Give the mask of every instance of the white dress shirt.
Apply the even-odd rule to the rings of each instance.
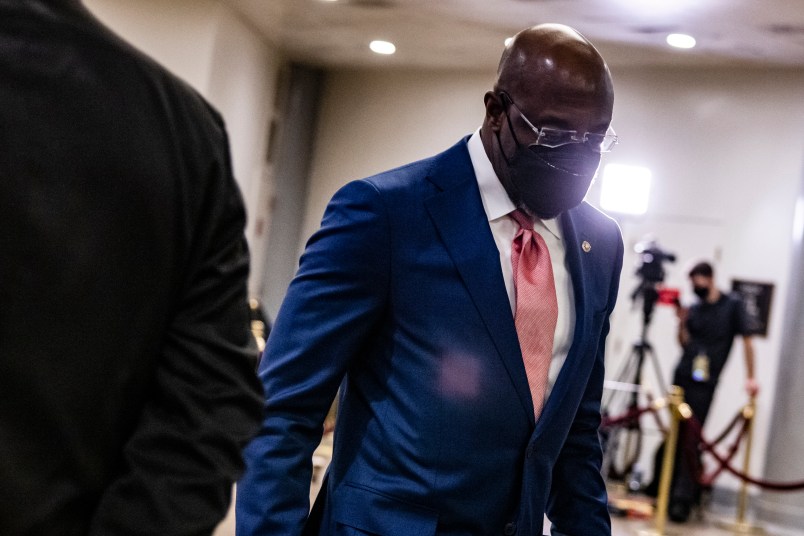
[[[468,150],[478,183],[483,206],[499,253],[502,272],[512,312],[516,310],[516,299],[511,256],[512,242],[520,226],[508,214],[517,208],[511,200],[497,177],[483,146],[478,128],[468,141]],[[534,230],[542,236],[550,253],[558,304],[558,315],[553,348],[553,355],[549,372],[547,392],[548,396],[566,358],[573,340],[575,321],[574,292],[570,274],[567,268],[565,256],[565,246],[557,219],[543,220],[534,217]]]

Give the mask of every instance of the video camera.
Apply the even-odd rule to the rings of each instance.
[[[649,324],[654,307],[660,296],[659,286],[664,280],[665,276],[664,263],[676,261],[676,255],[662,250],[654,238],[649,237],[635,245],[634,250],[639,256],[636,275],[640,277],[640,282],[631,296],[632,302],[641,297],[643,303],[644,325]],[[673,303],[678,304],[678,294],[676,290]]]
[[[640,256],[639,263],[636,274],[641,277],[644,281],[652,283],[659,283],[663,282],[665,277],[664,262],[675,262],[676,256],[673,254],[662,250],[655,239],[650,238],[646,240],[638,243],[634,247],[635,252]]]

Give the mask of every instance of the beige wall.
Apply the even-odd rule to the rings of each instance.
[[[334,192],[349,180],[356,179],[432,155],[450,146],[479,126],[483,116],[483,93],[491,87],[493,79],[488,73],[442,73],[426,71],[335,71],[327,74],[318,125],[310,181],[308,205],[302,234],[305,240],[317,228],[327,202]]]
[[[650,211],[644,218],[621,220],[627,249],[651,231],[663,247],[679,255],[678,263],[668,266],[667,284],[684,289],[686,301],[692,298],[684,275],[687,262],[704,256],[716,261],[720,286],[728,289],[732,277],[776,283],[769,338],[756,340],[758,377],[765,394],[759,402],[754,470],[761,472],[781,338],[781,317],[788,280],[794,201],[802,175],[804,127],[804,72],[785,71],[651,70],[615,70],[616,99],[614,125],[623,142],[603,161],[647,166],[654,172]],[[491,73],[359,70],[340,70],[328,74],[318,130],[303,236],[305,240],[317,227],[329,197],[345,182],[439,152],[479,126],[483,115],[483,94],[492,85]],[[637,283],[634,273],[635,254],[627,251],[618,308],[613,318],[607,361],[610,375],[617,370],[640,332],[641,316],[631,307],[629,295]],[[706,429],[720,430],[744,402],[742,348],[736,344]],[[675,317],[672,309],[658,308],[650,332],[665,380],[669,380],[679,352],[675,339]],[[654,443],[648,441],[643,460],[648,466]],[[590,191],[589,200],[596,204],[599,194],[597,185]],[[717,483],[728,487],[736,484],[725,476]]]
[[[211,59],[215,35],[217,2],[213,0],[175,0],[168,2],[160,0],[85,0],[84,4],[103,22],[122,37],[156,60],[204,94],[210,77]]]
[[[278,74],[284,60],[278,51],[230,9],[221,4],[218,11],[207,91],[207,97],[224,116],[229,134],[234,172],[242,190],[248,216],[246,233],[251,249],[251,271],[249,286],[251,296],[258,296],[263,273],[268,223],[271,217],[270,210],[271,183],[273,179],[272,170],[265,160],[269,121],[272,114]]]

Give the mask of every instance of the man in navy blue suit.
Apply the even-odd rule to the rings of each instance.
[[[331,200],[319,230],[310,240],[271,333],[259,371],[266,391],[266,415],[260,435],[246,450],[247,471],[238,488],[237,523],[239,535],[541,535],[544,513],[552,522],[552,535],[609,536],[605,486],[600,474],[599,409],[604,373],[604,344],[617,293],[624,246],[616,223],[582,201],[605,153],[617,140],[610,127],[614,93],[608,68],[596,49],[571,27],[550,24],[522,30],[504,50],[494,88],[486,94],[483,127],[442,154],[344,186]],[[534,291],[527,296],[527,303],[552,302],[543,388],[535,389],[523,357],[530,352],[529,336],[545,327],[539,322],[520,325],[515,255],[517,237],[529,227],[548,251],[549,279],[550,292]],[[312,512],[308,514],[312,453],[321,438],[323,418],[340,386],[340,401],[332,464]]]

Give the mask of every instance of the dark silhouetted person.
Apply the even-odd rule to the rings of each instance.
[[[243,234],[245,209],[231,172],[226,134],[221,119],[195,92],[99,24],[77,0],[0,0],[0,497],[0,535],[209,535],[228,509],[232,483],[243,470],[241,449],[256,431],[262,416],[261,389],[252,368],[256,351],[249,332],[246,287],[248,256]]]
[[[247,471],[238,488],[237,523],[239,535],[358,534],[405,535],[541,535],[545,511],[553,523],[553,534],[600,536],[611,534],[605,487],[600,474],[601,450],[598,434],[608,318],[615,303],[624,247],[616,223],[582,201],[599,166],[601,155],[617,140],[610,129],[614,92],[607,65],[589,41],[567,26],[545,25],[521,31],[504,51],[494,89],[485,94],[485,117],[481,129],[441,154],[343,187],[330,202],[319,231],[311,238],[270,335],[259,371],[267,394],[267,414],[260,436],[247,448]],[[321,437],[323,420],[340,385],[341,389],[332,463],[311,516],[308,512],[312,454]]]

